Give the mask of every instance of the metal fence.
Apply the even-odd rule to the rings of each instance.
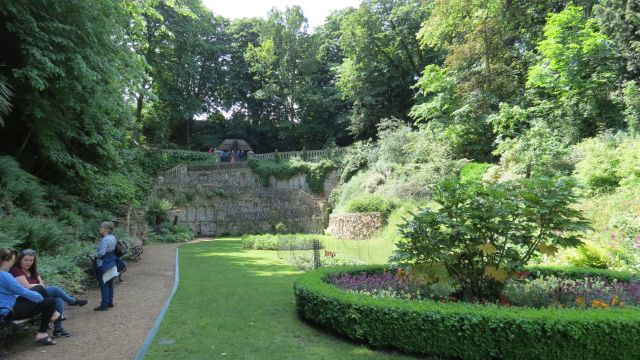
[[[363,240],[354,240],[336,239],[331,237],[319,235],[317,238],[308,238],[308,236],[298,239],[288,239],[285,241],[278,241],[278,257],[295,266],[301,270],[306,271],[320,267],[329,267],[345,265],[385,264],[394,253],[396,248],[393,242],[379,239]]]

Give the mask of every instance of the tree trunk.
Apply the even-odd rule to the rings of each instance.
[[[187,119],[186,130],[186,146],[189,151],[191,148],[191,142],[192,122],[192,117],[191,117]]]
[[[30,127],[30,128],[17,154],[16,155],[16,160],[19,160],[33,132],[33,127]]]
[[[492,86],[491,75],[490,63],[489,50],[489,36],[487,31],[486,24],[483,30],[484,53],[484,64],[486,80],[486,90],[490,90]]]
[[[136,113],[135,115],[137,124],[141,124],[142,112],[144,99],[144,95],[141,93],[137,96],[136,101]]]

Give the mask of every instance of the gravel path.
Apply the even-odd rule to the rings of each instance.
[[[85,295],[90,303],[83,307],[66,307],[66,312],[70,318],[63,323],[66,330],[74,335],[68,338],[56,339],[57,346],[43,346],[25,340],[24,350],[11,354],[8,358],[19,360],[83,359],[99,360],[104,359],[134,359],[147,336],[153,324],[173,287],[174,280],[176,244],[153,244],[145,247],[141,262],[129,262],[127,271],[123,276],[124,282],[120,283],[116,280],[114,291],[114,301],[115,307],[105,312],[97,312],[92,309],[100,303],[99,289],[88,290]],[[29,336],[36,334],[30,332]]]

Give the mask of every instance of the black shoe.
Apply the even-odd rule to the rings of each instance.
[[[88,301],[83,299],[81,300],[76,299],[73,303],[69,304],[69,306],[79,306],[81,307],[87,304],[88,302]]]
[[[114,306],[113,302],[112,304],[111,302],[108,306],[109,308],[113,308]]]
[[[95,308],[94,307],[94,311],[107,311],[110,309],[107,307],[99,306]]]
[[[71,334],[67,332],[63,329],[59,329],[61,330],[54,330],[53,333],[53,337],[70,337],[71,335]]]
[[[63,314],[61,315],[60,315],[58,320],[63,321],[67,320],[69,318],[65,315]]]

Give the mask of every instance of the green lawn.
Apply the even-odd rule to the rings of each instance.
[[[313,328],[298,319],[295,309],[292,284],[298,273],[295,269],[279,260],[275,251],[241,250],[239,239],[232,238],[185,245],[180,248],[180,283],[176,294],[145,359],[328,359],[412,359],[407,356],[371,350],[361,345],[351,343]]]

